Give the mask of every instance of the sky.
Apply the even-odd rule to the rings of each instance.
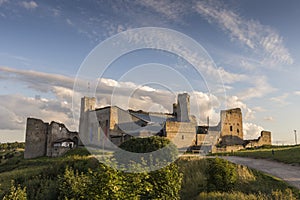
[[[197,118],[199,124],[205,124],[208,115],[212,125],[218,124],[220,110],[238,107],[242,109],[245,138],[257,138],[262,130],[271,130],[274,144],[295,144],[294,130],[300,132],[299,114],[300,110],[300,79],[300,41],[299,10],[300,2],[296,0],[285,1],[274,0],[208,1],[190,0],[186,1],[176,0],[126,0],[122,1],[112,0],[82,0],[66,1],[62,0],[32,1],[0,0],[0,142],[25,141],[26,117],[34,117],[42,119],[46,122],[55,121],[65,123],[70,130],[78,130],[78,117],[81,96],[90,94],[92,90],[97,99],[97,106],[117,105],[121,108],[161,112],[172,112],[172,103],[176,101],[176,94],[187,91],[191,97],[191,111]],[[154,47],[140,49],[123,54],[109,64],[104,64],[105,59],[122,49],[122,41],[111,43],[116,37],[145,29],[144,45]],[[89,63],[92,54],[96,55],[95,68],[91,69]],[[185,40],[171,38],[173,33],[182,36]],[[128,40],[133,43],[139,39],[135,34]],[[109,41],[107,47],[103,47],[104,41]],[[194,44],[198,44],[198,53]]]

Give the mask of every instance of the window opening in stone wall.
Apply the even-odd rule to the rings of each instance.
[[[230,131],[233,131],[232,126],[230,126]]]

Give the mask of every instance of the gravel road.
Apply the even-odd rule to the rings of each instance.
[[[258,159],[241,157],[228,156],[226,157],[222,157],[222,158],[234,163],[247,166],[250,168],[256,169],[279,178],[285,181],[299,189],[300,189],[300,167],[298,166],[294,166],[287,164],[262,159]]]

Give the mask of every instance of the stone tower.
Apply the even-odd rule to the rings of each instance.
[[[47,135],[48,129],[48,123],[44,123],[42,120],[31,118],[27,118],[26,129],[25,149],[24,156],[25,159],[38,157],[47,155],[46,154]]]
[[[81,100],[80,120],[79,125],[79,134],[82,136],[86,134],[87,134],[89,121],[89,111],[91,111],[95,110],[96,102],[96,98],[94,97],[82,97]]]
[[[177,105],[177,110],[176,108],[177,114],[177,120],[181,122],[189,122],[190,120],[189,118],[190,114],[190,96],[186,93],[182,93],[184,94],[178,94]]]
[[[227,136],[231,136],[231,137],[235,136],[241,139],[243,139],[243,130],[242,117],[242,113],[240,108],[236,108],[232,109],[226,110],[221,111],[220,122],[221,133],[221,137]]]

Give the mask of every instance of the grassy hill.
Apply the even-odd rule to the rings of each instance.
[[[244,157],[260,158],[273,160],[289,164],[295,164],[300,165],[300,145],[296,145],[298,146],[267,146],[256,149],[247,149],[232,153],[218,154],[219,155],[239,156]],[[274,153],[271,152],[273,151]]]
[[[227,165],[222,169],[226,169],[229,165],[234,172],[236,179],[234,184],[230,191],[223,191],[217,188],[211,187],[208,169],[214,167],[215,163],[213,159],[201,159],[197,157],[183,157],[176,162],[183,176],[180,193],[181,199],[221,199],[219,198],[228,199],[293,199],[288,197],[299,198],[299,190],[289,186],[285,182],[273,178],[257,171],[248,169],[248,168],[221,161],[221,165]],[[1,152],[0,175],[0,199],[9,192],[12,179],[22,187],[26,187],[27,195],[28,199],[57,199],[60,187],[58,180],[64,174],[67,167],[77,170],[81,173],[88,174],[90,169],[96,169],[99,165],[98,161],[92,157],[86,149],[82,148],[72,150],[62,157],[54,158],[43,157],[35,159],[23,159],[23,150],[12,150]],[[3,159],[8,153],[7,159]]]

